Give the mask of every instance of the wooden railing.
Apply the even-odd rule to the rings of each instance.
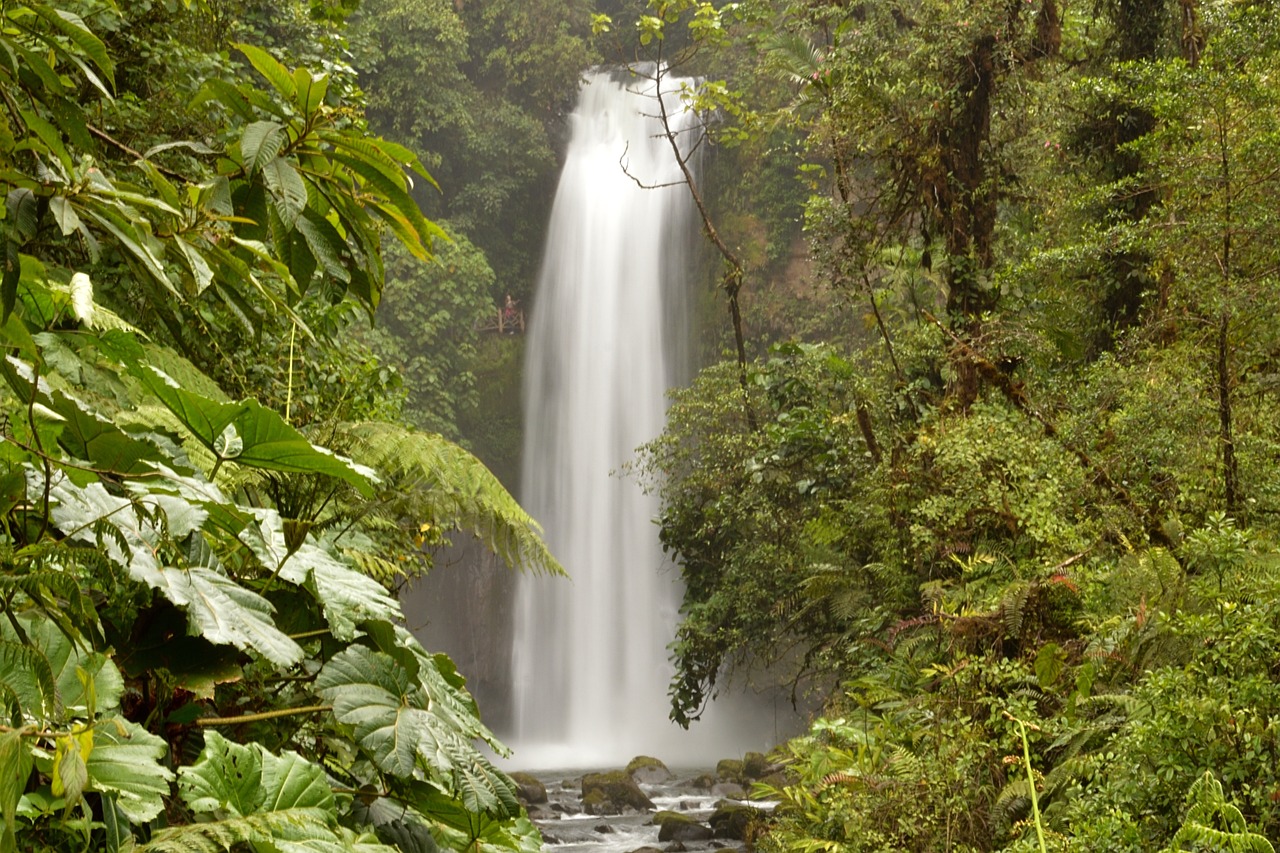
[[[478,327],[480,331],[489,331],[501,334],[510,334],[523,333],[525,329],[525,316],[523,310],[518,308],[512,309],[496,308],[487,320],[483,321]]]

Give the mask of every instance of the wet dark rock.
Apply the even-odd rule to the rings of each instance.
[[[581,787],[583,808],[587,813],[595,815],[637,813],[643,813],[655,810],[655,805],[644,793],[634,779],[624,771],[613,771],[605,773],[586,774],[582,779]]]
[[[660,848],[649,846],[646,846],[630,851],[630,853],[664,853],[664,851]]]
[[[648,756],[637,756],[626,766],[626,772],[637,782],[641,784],[658,784],[670,781],[676,777],[661,760]]]
[[[694,778],[687,783],[689,787],[702,790],[710,790],[714,785],[716,781],[715,777],[711,774],[707,773],[703,773]]]
[[[751,806],[721,801],[708,820],[716,838],[724,838],[741,841],[745,841],[752,825],[764,821],[768,816],[766,812]]]
[[[675,841],[679,842],[688,841],[704,841],[712,838],[714,834],[711,828],[702,824],[685,814],[679,812],[661,811],[654,816],[653,822],[660,827],[658,839],[660,842]]]
[[[508,775],[517,785],[517,796],[527,805],[546,803],[548,799],[546,787],[542,782],[532,775],[524,772],[515,772]]]
[[[600,834],[611,834],[616,831],[613,827],[607,824],[600,824],[593,827],[594,831]]]
[[[686,853],[688,848],[681,842],[678,841],[668,845],[664,849],[664,853]]]

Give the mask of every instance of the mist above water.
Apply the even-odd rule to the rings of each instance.
[[[543,526],[549,547],[571,575],[571,580],[525,577],[518,587],[513,657],[514,763],[522,767],[592,767],[621,765],[637,754],[654,755],[675,766],[703,764],[767,745],[724,709],[714,709],[688,733],[668,721],[667,688],[673,672],[666,646],[673,638],[681,595],[677,571],[663,555],[653,520],[659,509],[656,498],[616,472],[663,429],[667,389],[687,372],[689,292],[699,234],[692,202],[659,121],[654,85],[641,77],[598,71],[588,73],[572,123],[572,135],[555,199],[530,324],[525,369],[525,435],[522,503]],[[683,110],[677,92],[683,80],[663,78],[667,111],[683,145],[696,142],[697,117]]]

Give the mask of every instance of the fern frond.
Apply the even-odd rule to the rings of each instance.
[[[1075,754],[1058,762],[1044,777],[1042,797],[1047,801],[1077,782],[1086,780],[1094,775],[1098,763],[1097,756],[1091,754]]]
[[[1014,581],[1003,592],[997,610],[1006,631],[1006,636],[1012,639],[1020,639],[1025,618],[1026,608],[1033,587],[1028,581]]]
[[[1132,694],[1126,693],[1102,693],[1080,698],[1077,702],[1077,710],[1083,712],[1096,712],[1111,711],[1127,718],[1137,716],[1143,707],[1142,701]]]
[[[343,432],[350,438],[350,454],[356,461],[379,470],[389,477],[391,489],[405,499],[404,511],[417,521],[448,525],[473,533],[512,567],[563,576],[564,571],[541,538],[541,529],[481,461],[464,449],[438,435],[419,432],[400,425],[380,422],[362,422],[342,425]]]
[[[39,649],[24,642],[0,640],[0,683],[10,689],[5,693],[5,704],[11,704],[9,690],[25,715],[45,720],[55,719],[61,713],[61,706],[50,661]]]
[[[343,555],[347,557],[358,571],[384,585],[389,585],[406,578],[408,574],[403,566],[398,565],[375,554],[356,549],[347,548],[342,550]]]
[[[901,745],[893,745],[890,749],[890,754],[886,763],[885,768],[891,776],[900,781],[910,781],[922,779],[925,775],[923,764],[917,755]]]
[[[1030,813],[1031,803],[1029,783],[1025,776],[1020,774],[1003,787],[992,808],[992,817],[996,822],[1011,825],[1024,818]]]

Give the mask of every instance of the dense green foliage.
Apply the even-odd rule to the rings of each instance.
[[[770,791],[783,802],[759,843],[764,850],[1269,850],[1280,836],[1275,594],[1277,581],[1275,370],[1277,284],[1280,33],[1274,4],[1121,0],[1088,8],[1045,2],[954,4],[653,0],[638,25],[639,41],[673,65],[712,75],[690,102],[714,112],[706,130],[719,147],[711,175],[747,176],[709,195],[706,223],[743,291],[721,284],[747,330],[780,330],[782,342],[748,334],[752,360],[712,365],[674,399],[666,434],[646,448],[640,469],[662,496],[661,540],[682,566],[687,592],[674,650],[673,717],[689,722],[738,667],[788,680],[824,701],[826,716],[786,748],[795,777]],[[801,197],[811,264],[799,272],[780,250]],[[808,288],[830,309],[816,315],[792,296]]]
[[[411,198],[411,183],[432,181],[413,151],[367,131],[352,71],[334,62],[314,70],[294,61],[332,57],[342,42],[342,4],[111,3],[26,1],[0,3],[0,189],[5,195],[0,315],[5,410],[0,448],[0,776],[1,850],[314,851],[537,849],[540,838],[517,804],[513,783],[486,759],[482,746],[502,753],[450,659],[426,651],[407,631],[391,586],[421,568],[422,548],[459,529],[477,534],[512,565],[557,572],[533,522],[474,457],[444,439],[401,423],[395,376],[349,342],[352,323],[375,312],[386,291],[408,287],[443,235]],[[384,272],[384,240],[397,278],[389,289]],[[482,261],[467,260],[470,275],[488,275]],[[440,258],[467,257],[462,241]]]

